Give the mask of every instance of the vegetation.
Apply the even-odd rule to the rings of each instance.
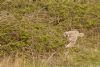
[[[65,66],[72,67],[99,67],[100,65],[100,48],[99,50],[100,44],[100,1],[98,0],[0,0],[0,67],[67,67]],[[66,50],[64,44],[67,43],[66,38],[63,37],[63,32],[70,30],[73,30],[71,29],[76,29],[80,31],[81,32],[85,33],[85,35],[84,37],[79,39],[76,44],[75,47],[67,49]]]

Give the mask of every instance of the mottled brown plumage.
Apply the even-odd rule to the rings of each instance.
[[[69,44],[64,46],[67,48],[70,47],[73,47],[76,42],[78,38],[79,37],[83,37],[85,35],[83,33],[79,33],[79,31],[75,30],[71,30],[73,31],[68,31],[64,32],[64,36],[67,37],[67,38],[69,42]]]

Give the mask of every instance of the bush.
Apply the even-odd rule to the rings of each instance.
[[[27,56],[30,53],[28,52],[27,51],[43,53],[51,51],[58,50],[61,48],[63,49],[63,47],[66,41],[66,39],[64,39],[62,34],[63,34],[64,31],[72,29],[78,29],[80,30],[85,29],[90,29],[100,26],[99,22],[100,22],[99,18],[100,14],[100,5],[96,3],[89,3],[73,2],[69,2],[64,0],[58,1],[60,0],[40,0],[29,2],[29,0],[15,0],[7,2],[2,0],[3,1],[0,1],[0,22],[0,40],[1,48],[0,46],[1,53],[2,55],[2,51],[3,52],[7,54],[14,53],[12,52],[16,53],[16,51],[23,53],[24,53],[26,50]],[[95,28],[97,29],[99,28]]]

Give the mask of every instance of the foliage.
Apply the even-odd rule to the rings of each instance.
[[[6,56],[14,56],[17,54],[19,54],[19,56],[31,57],[39,55],[43,55],[43,57],[46,53],[48,55],[50,53],[56,52],[56,60],[60,57],[61,59],[61,62],[59,60],[59,64],[60,63],[63,62],[64,65],[65,61],[69,63],[68,66],[80,67],[81,64],[85,63],[84,66],[86,65],[94,63],[94,65],[99,65],[100,63],[95,63],[98,62],[99,62],[100,56],[100,49],[98,48],[100,43],[99,41],[100,39],[100,4],[99,0],[92,1],[92,0],[51,0],[0,0],[0,55],[1,57]],[[63,32],[70,30],[72,30],[73,29],[77,29],[82,32],[85,33],[85,37],[82,39],[78,40],[75,48],[68,49],[68,50],[64,48],[65,43],[67,43],[66,37],[65,39],[63,36]],[[67,57],[67,59],[61,55],[63,51],[69,51],[70,54]],[[51,60],[55,60],[55,55],[54,58]],[[55,61],[55,65],[58,61]],[[57,53],[59,54],[60,52],[60,55],[57,55]],[[62,60],[62,57],[64,59],[66,60]],[[85,62],[86,61],[90,61],[89,62]]]

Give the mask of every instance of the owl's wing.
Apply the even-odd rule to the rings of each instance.
[[[84,33],[79,33],[79,36],[82,37],[84,36]]]

